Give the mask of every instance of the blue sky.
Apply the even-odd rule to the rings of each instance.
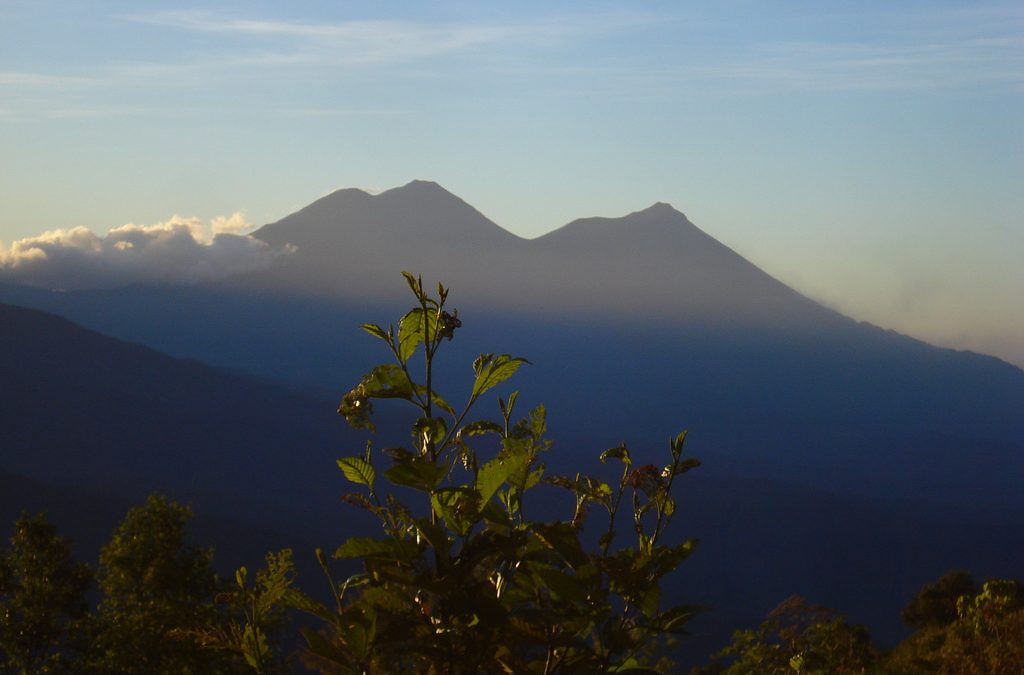
[[[241,211],[254,226],[275,220],[339,186],[388,188],[419,178],[436,180],[518,235],[536,236],[581,216],[622,214],[667,200],[709,233],[793,287],[850,315],[945,345],[989,352],[1024,366],[1024,7],[1018,2],[644,2],[437,2],[268,2],[180,3],[47,0],[0,0],[0,241],[7,243],[52,229],[85,226],[99,233],[127,223],[158,223],[178,214],[207,220]]]

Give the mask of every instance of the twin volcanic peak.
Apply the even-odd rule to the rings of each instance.
[[[275,247],[295,246],[297,250],[274,269],[246,280],[264,288],[350,299],[398,299],[402,286],[395,281],[400,270],[411,270],[456,289],[463,304],[531,309],[552,313],[589,314],[607,312],[611,306],[618,313],[649,317],[723,320],[738,323],[776,321],[804,323],[836,320],[836,315],[780,283],[696,227],[680,212],[664,202],[618,218],[583,218],[535,239],[524,239],[505,230],[458,197],[433,182],[417,181],[376,195],[353,189],[339,190],[282,219],[258,230],[252,235]]]
[[[360,245],[392,244],[396,246],[414,243],[421,246],[436,242],[462,241],[468,244],[494,246],[508,245],[520,238],[495,224],[470,205],[433,182],[417,180],[403,186],[375,195],[356,189],[341,189],[323,197],[293,214],[257,230],[253,236],[277,247],[289,243],[302,248],[318,248],[323,252]]]

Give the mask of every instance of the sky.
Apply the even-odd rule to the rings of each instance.
[[[0,264],[20,240],[51,230],[87,243],[115,228],[205,227],[209,244],[220,223],[234,222],[222,243],[249,226],[273,222],[338,187],[390,188],[417,178],[437,181],[507,229],[532,238],[586,215],[619,216],[665,200],[698,226],[793,288],[848,315],[945,346],[991,353],[1024,367],[1024,6],[1019,2],[515,2],[133,2],[53,0],[0,0]]]

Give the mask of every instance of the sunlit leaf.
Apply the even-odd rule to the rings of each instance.
[[[374,486],[376,476],[376,472],[373,466],[367,461],[360,457],[345,457],[337,460],[337,464],[341,469],[347,479],[354,483],[367,486],[372,490]]]
[[[402,273],[407,283],[414,294],[418,299],[422,297],[422,285],[421,280],[404,270]]]
[[[513,462],[495,458],[481,466],[478,473],[476,487],[480,495],[481,502],[487,502],[507,479],[510,474],[514,469]]]
[[[675,475],[680,475],[700,466],[701,466],[700,460],[690,458],[681,462],[675,467]],[[672,466],[666,466],[662,471],[662,477],[667,478],[672,471]]]
[[[481,502],[479,494],[475,489],[460,487],[454,487],[437,490],[431,497],[432,506],[436,514],[444,519],[448,527],[460,535],[466,535],[478,519]]]
[[[621,445],[608,449],[601,453],[599,458],[602,463],[604,463],[610,458],[620,459],[624,464],[629,465],[631,464],[630,454],[628,449],[623,443]]]
[[[368,537],[351,537],[342,544],[334,553],[334,557],[342,559],[379,556],[394,556],[404,558],[409,554],[409,542],[392,539],[375,539]]]
[[[473,396],[478,396],[511,377],[526,360],[520,357],[513,357],[508,354],[495,355],[481,355],[474,364],[476,375],[472,391]]]
[[[435,465],[419,457],[413,457],[406,461],[398,463],[384,471],[384,475],[394,484],[405,486],[428,492],[433,491],[445,473],[444,468]]]
[[[438,329],[438,321],[436,311],[415,308],[402,317],[399,325],[398,342],[398,357],[404,363],[413,355],[418,345],[424,342],[425,336],[425,328],[429,333],[431,341],[435,339]]]
[[[408,376],[398,364],[390,363],[377,366],[368,374],[363,377],[362,386],[366,396],[373,398],[398,398],[411,400],[413,396],[413,385]]]
[[[489,433],[494,433],[499,434],[503,432],[503,427],[497,423],[487,420],[475,421],[467,424],[462,427],[462,433],[469,435],[479,435]]]
[[[674,456],[678,457],[681,452],[688,434],[688,431],[681,431],[671,442],[671,446]]]
[[[390,344],[390,337],[384,329],[378,325],[367,323],[361,325],[361,328],[368,333]]]
[[[438,417],[420,417],[413,425],[411,431],[414,438],[435,444],[440,443],[445,437],[447,433],[447,425],[443,419]]]

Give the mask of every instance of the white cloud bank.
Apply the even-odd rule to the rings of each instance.
[[[213,218],[206,226],[199,218],[174,216],[168,221],[148,226],[129,224],[113,229],[103,237],[84,227],[47,231],[40,235],[15,241],[6,249],[0,241],[0,281],[53,289],[77,290],[140,283],[191,284],[221,279],[233,275],[267,268],[286,251],[274,250],[263,242],[241,233],[253,228],[241,213]]]

